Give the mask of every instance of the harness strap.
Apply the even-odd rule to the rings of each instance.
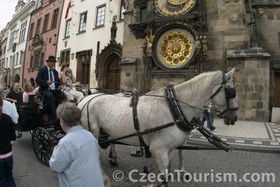
[[[143,130],[143,131],[136,132],[120,137],[113,139],[111,139],[100,142],[98,143],[102,145],[103,144],[113,143],[119,140],[125,139],[131,137],[136,136],[143,135],[151,133],[153,133],[162,129],[164,129],[172,126],[176,123],[175,122],[171,122],[169,123],[155,127]]]
[[[176,122],[176,124],[182,131],[187,132],[192,130],[195,128],[204,136],[206,137],[209,142],[210,143],[228,152],[231,149],[227,143],[215,135],[213,134],[203,126],[201,120],[196,118],[193,118],[190,123],[184,115],[180,107],[178,102],[177,102],[173,86],[169,85],[166,90],[166,92],[172,115]]]
[[[89,131],[91,131],[89,117],[89,104],[93,99],[102,95],[106,95],[102,93],[103,94],[96,95],[98,96],[93,97],[86,103],[85,104],[82,108],[81,110],[82,112],[86,105],[87,107],[87,122]]]
[[[144,141],[143,137],[141,135],[140,130],[139,132],[140,129],[138,117],[137,113],[137,109],[138,99],[139,97],[137,92],[135,91],[133,91],[132,94],[132,107],[134,127],[140,143],[140,147],[143,148],[141,147],[145,147],[147,146]]]
[[[168,98],[167,101],[168,101],[170,110],[172,115],[174,119],[175,122],[176,120],[176,125],[183,131],[188,132],[194,129],[194,125],[187,120],[182,111],[178,101],[177,102],[176,97],[173,86],[171,85],[169,85],[166,90],[166,97]]]

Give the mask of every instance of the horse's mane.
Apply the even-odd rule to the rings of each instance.
[[[184,96],[189,95],[187,96],[196,95],[200,95],[205,93],[200,93],[203,89],[208,88],[215,85],[220,84],[222,80],[221,75],[221,71],[214,71],[212,72],[208,72],[200,74],[193,78],[188,81],[182,83],[177,85],[174,87],[177,93],[179,93],[183,95]]]

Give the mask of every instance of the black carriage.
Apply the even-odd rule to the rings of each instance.
[[[43,164],[47,166],[52,153],[52,151],[58,140],[64,136],[64,133],[60,126],[60,123],[58,119],[50,121],[48,116],[50,111],[48,105],[44,102],[44,98],[41,94],[31,95],[30,94],[28,103],[23,103],[17,106],[17,110],[19,114],[19,121],[16,126],[17,136],[20,139],[22,132],[27,132],[29,131],[32,135],[32,144],[34,152],[36,156]]]

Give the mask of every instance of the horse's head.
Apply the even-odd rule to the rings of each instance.
[[[221,80],[222,80],[221,84],[214,88],[213,90],[213,94],[211,98],[216,104],[219,108],[219,112],[218,116],[224,118],[224,120],[225,124],[230,125],[228,124],[234,125],[237,119],[237,115],[238,105],[236,95],[236,91],[235,84],[233,76],[235,69],[234,67],[232,70],[226,73],[221,72],[223,73],[222,74]]]

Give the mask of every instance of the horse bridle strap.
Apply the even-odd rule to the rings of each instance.
[[[175,122],[176,120],[176,125],[182,130],[188,132],[194,129],[195,127],[192,123],[187,120],[182,111],[178,101],[176,98],[175,92],[173,87],[174,86],[170,85],[166,88],[166,97],[168,98],[167,101],[168,101],[170,110],[174,119]]]
[[[238,107],[233,107],[232,109],[229,105],[229,100],[235,98],[236,96],[236,89],[234,88],[226,87],[226,85],[227,81],[225,77],[225,73],[223,72],[222,78],[222,82],[220,86],[210,98],[211,101],[219,92],[220,92],[222,88],[224,88],[226,101],[227,103],[227,109],[226,109],[218,115],[216,116],[221,116],[221,115],[230,111],[238,110]]]

